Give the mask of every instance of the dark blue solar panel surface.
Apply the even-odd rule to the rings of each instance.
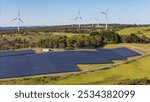
[[[108,58],[106,58],[102,55],[96,51],[67,51],[63,52],[58,52],[60,53],[56,52],[50,52],[48,56],[49,56],[51,61],[64,61],[62,60],[68,61],[75,64],[88,64],[92,63],[90,64],[97,63],[111,63],[112,61]]]
[[[70,63],[58,62],[54,62],[50,61],[48,57],[47,58],[47,54],[35,54],[33,55],[26,55],[20,56],[6,57],[0,58],[0,78],[19,77],[17,76],[27,76],[43,74],[56,73],[66,72],[77,71],[81,71],[74,65],[76,64]]]
[[[34,54],[34,51],[32,50],[25,50],[15,51],[11,50],[9,51],[0,51],[0,57],[14,56],[24,55],[29,54]]]
[[[15,77],[28,76],[44,74],[57,73],[67,72],[71,72],[80,71],[80,69],[75,65],[78,64],[95,64],[102,63],[100,64],[108,63],[112,63],[112,60],[123,60],[130,56],[132,56],[141,55],[139,54],[126,48],[123,48],[119,49],[99,49],[96,51],[72,51],[52,52],[39,54],[35,54],[32,50],[16,51],[8,51],[0,52],[1,56],[0,57],[0,78],[11,78]]]
[[[138,56],[142,55],[134,51],[124,47],[125,48],[119,48],[113,49],[111,50],[118,54],[125,57],[130,57],[134,56]]]
[[[119,53],[115,53],[115,52],[109,49],[98,49],[98,53],[99,51],[100,55],[103,55],[105,59],[106,58],[113,60],[124,60],[128,57],[120,55]]]

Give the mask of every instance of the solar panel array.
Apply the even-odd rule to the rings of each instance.
[[[74,64],[66,62],[67,63],[61,62],[54,62],[50,61],[48,57],[47,58],[47,54],[34,54],[30,55],[24,55],[20,56],[6,57],[0,58],[0,78],[6,78],[22,76],[27,76],[36,75],[45,74],[56,73],[67,72],[76,71],[80,71]]]
[[[92,64],[97,63],[110,63],[113,61],[109,60],[111,59],[105,58],[101,55],[99,54],[101,53],[96,53],[96,51],[91,51],[93,52],[89,51],[65,51],[63,52],[58,52],[60,53],[56,52],[50,52],[48,55],[50,60],[53,61],[65,61],[76,64],[90,64],[94,63]]]
[[[114,52],[110,49],[97,49],[97,50],[100,54],[104,56],[104,58],[107,58],[111,60],[124,60],[128,57],[126,57]]]
[[[38,54],[35,54],[34,51],[30,50],[16,51],[8,51],[0,52],[0,78],[11,78],[15,77],[28,76],[46,74],[54,73],[73,72],[80,71],[80,69],[75,65],[78,64],[95,64],[102,63],[100,64],[107,63],[112,63],[112,60],[123,60],[125,59],[129,56],[136,56],[141,54],[139,54],[126,48],[121,48],[119,49],[99,49],[96,51],[72,51],[52,52]],[[126,53],[127,54],[122,54],[122,53]]]
[[[14,56],[24,55],[29,54],[34,54],[34,51],[32,50],[22,50],[18,51],[10,50],[8,51],[0,51],[0,57]]]
[[[124,57],[130,57],[134,56],[138,56],[142,55],[130,49],[123,47],[125,48],[118,48],[112,49],[112,51]]]

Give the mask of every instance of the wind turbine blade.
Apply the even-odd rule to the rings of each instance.
[[[105,12],[100,12],[105,15],[107,14]]]
[[[18,17],[20,17],[20,11],[18,11]]]
[[[96,22],[97,21],[101,18],[96,17],[98,18],[95,17]]]
[[[15,18],[10,21],[18,20],[17,19],[17,18]]]
[[[109,10],[107,7],[106,14],[107,14]]]
[[[78,10],[78,15],[80,15],[80,10]]]
[[[83,20],[82,16],[81,18],[80,16],[79,19]]]
[[[73,19],[73,21],[77,20],[79,17],[77,17]]]
[[[23,24],[25,22],[22,21],[19,17],[19,22],[20,20]]]

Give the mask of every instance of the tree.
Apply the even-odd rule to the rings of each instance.
[[[134,43],[139,43],[140,41],[140,37],[137,36],[133,33],[131,33],[130,36],[131,42]]]
[[[119,34],[113,31],[103,31],[101,32],[94,32],[90,34],[90,36],[94,36],[98,35],[101,36],[104,42],[104,43],[108,44],[106,43],[117,43],[121,42],[121,38],[120,38]]]
[[[147,36],[142,35],[140,39],[140,43],[146,43],[144,44],[149,43],[150,43],[150,38],[146,37]]]
[[[131,39],[129,35],[122,35],[121,37],[121,41],[124,43],[131,43]]]

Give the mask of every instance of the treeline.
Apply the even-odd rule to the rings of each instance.
[[[70,37],[62,36],[52,36],[49,38],[40,40],[37,45],[40,47],[53,48],[95,48],[104,46],[105,44],[109,44],[126,43],[142,43],[147,44],[145,43],[150,43],[150,38],[147,37],[143,35],[142,36],[138,36],[135,34],[125,35],[121,36],[115,32],[111,31],[104,31],[100,32],[92,32],[89,36],[83,35],[79,35]]]
[[[120,85],[150,85],[150,79],[146,78],[143,78],[139,79],[129,79],[123,80],[119,82],[113,84]]]
[[[47,34],[45,33],[59,32],[64,33],[62,32],[67,33],[78,33],[85,34],[89,34],[93,31],[99,29],[103,29],[101,28],[92,27],[87,25],[81,25],[83,26],[79,29],[78,25],[67,25],[65,26],[59,26],[45,27],[23,27],[19,28],[21,29],[19,33],[20,34],[38,34],[40,32],[44,33]],[[10,30],[0,30],[0,35],[9,34],[18,34],[17,28],[14,28]]]
[[[30,40],[18,38],[12,39],[14,40],[9,40],[5,38],[0,38],[0,50],[4,50],[13,49],[28,48],[30,45]]]
[[[142,43],[147,44],[145,43],[150,43],[150,38],[147,37],[143,35],[142,36],[138,36],[135,34],[125,35],[121,36],[115,32],[111,31],[104,31],[100,32],[93,32],[89,35],[76,35],[71,37],[56,35],[52,35],[45,39],[41,39],[35,42],[31,41],[33,40],[29,38],[27,39],[20,38],[16,38],[12,40],[8,40],[7,38],[0,38],[0,48],[1,50],[14,49],[24,48],[33,47],[52,48],[60,48],[67,49],[82,48],[93,48],[102,47],[106,44],[110,44],[125,43]]]
[[[147,37],[143,35],[139,36],[135,35],[137,34],[132,33],[129,35],[121,35],[121,36],[115,32],[111,31],[103,31],[101,32],[95,32],[91,33],[91,36],[99,35],[100,36],[103,38],[105,44],[114,43],[146,43],[144,44],[149,43],[150,43],[150,38]]]
[[[79,48],[91,48],[102,47],[103,45],[103,41],[101,37],[102,36],[87,36],[82,35],[78,36],[69,37],[63,36],[52,36],[51,38],[43,39],[38,42],[38,46],[40,47],[47,48],[64,48],[68,49]]]
[[[77,24],[73,24],[75,25],[70,25],[54,26],[35,26],[31,27],[25,26],[19,28],[21,29],[19,33],[20,34],[28,34],[32,33],[37,34],[40,32],[46,33],[55,32],[59,32],[74,33],[84,33],[89,34],[94,31],[97,31],[105,29],[105,24],[101,24],[100,23],[101,27],[97,27],[97,24],[82,24],[80,30]],[[116,31],[126,28],[131,27],[135,27],[139,26],[143,27],[148,26],[150,25],[135,25],[121,24],[123,25],[117,24],[110,24],[109,27],[109,29],[111,29],[115,31]],[[18,27],[14,28],[16,27],[9,27],[5,29],[0,27],[0,35],[3,34],[1,35],[6,34],[16,34],[18,33],[17,28]]]
[[[16,38],[12,40],[5,38],[0,38],[0,50],[16,49],[34,47],[51,48],[58,48],[71,50],[75,48],[91,48],[102,47],[103,45],[103,41],[101,37],[99,36],[88,36],[82,35],[70,37],[56,35],[52,35],[50,36],[49,37],[49,38],[38,40],[40,41],[32,41],[32,39],[18,38]]]
[[[109,44],[126,43],[142,43],[147,44],[145,43],[150,43],[150,38],[147,37],[143,35],[144,36],[138,36],[135,34],[133,34],[121,36],[115,32],[111,31],[105,31],[101,32],[94,32],[89,35],[90,36],[82,35],[78,35],[70,37],[62,36],[52,36],[49,38],[40,40],[37,45],[39,46],[37,47],[52,48],[95,48],[104,46],[105,44]]]
[[[142,43],[147,44],[145,43],[150,43],[150,38],[147,37],[143,35],[141,36],[137,36],[137,35],[133,33],[129,35],[125,35],[121,36],[121,42],[124,43]]]

